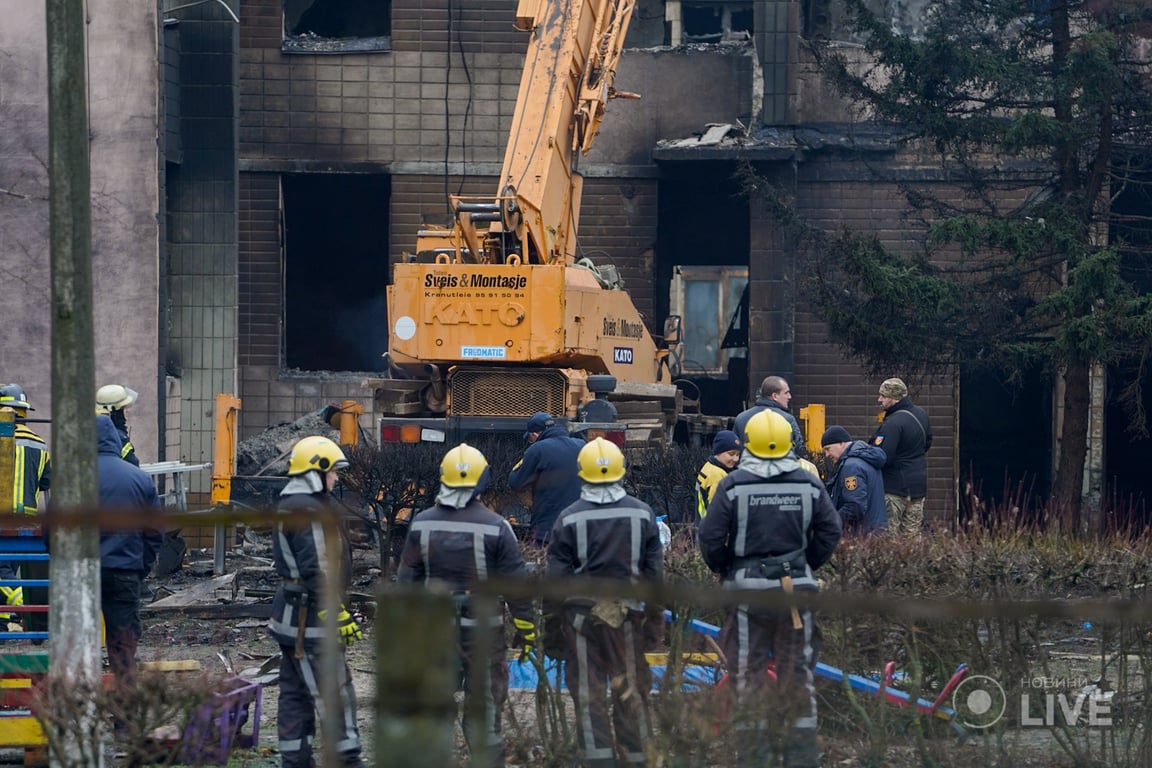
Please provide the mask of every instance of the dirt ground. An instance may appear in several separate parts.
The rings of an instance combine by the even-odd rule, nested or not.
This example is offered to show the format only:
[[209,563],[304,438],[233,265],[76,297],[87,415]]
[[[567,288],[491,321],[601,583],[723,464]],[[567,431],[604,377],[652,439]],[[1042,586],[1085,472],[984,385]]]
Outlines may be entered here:
[[[276,672],[279,649],[266,633],[266,619],[252,616],[190,616],[172,611],[142,611],[144,632],[139,653],[140,661],[197,662],[201,678],[239,675],[251,679]],[[932,735],[931,750],[947,763],[986,766],[1056,767],[1074,764],[1046,729],[1018,729],[991,739],[977,732],[962,741],[943,731]],[[911,744],[916,736],[906,729],[894,731],[884,744],[865,743],[859,738],[828,733],[823,737],[824,766],[922,766],[924,757]],[[226,561],[226,572],[238,574],[238,603],[266,604],[279,583],[271,569],[271,550],[266,536],[250,532]],[[375,627],[370,617],[364,623],[365,639],[349,648],[347,658],[357,693],[358,719],[368,761],[374,759]],[[234,751],[229,765],[268,768],[279,765],[276,743],[277,684],[269,679],[262,692],[258,743],[254,748]],[[207,581],[212,575],[211,552],[190,551],[181,570],[166,578],[148,580],[158,599]],[[515,711],[507,718],[509,741],[516,740],[523,754],[539,754],[534,727],[535,713],[532,693],[513,692],[510,704]],[[354,593],[366,596],[371,595],[380,576],[378,549],[363,541],[354,551]],[[1093,647],[1062,646],[1059,653],[1067,658],[1067,666],[1060,674],[1087,677],[1100,652]],[[20,643],[6,643],[5,651],[18,651]],[[109,765],[126,765],[123,760],[109,759]],[[463,752],[460,733],[456,742]],[[538,764],[533,759],[521,765]],[[821,717],[832,714],[829,707]]]

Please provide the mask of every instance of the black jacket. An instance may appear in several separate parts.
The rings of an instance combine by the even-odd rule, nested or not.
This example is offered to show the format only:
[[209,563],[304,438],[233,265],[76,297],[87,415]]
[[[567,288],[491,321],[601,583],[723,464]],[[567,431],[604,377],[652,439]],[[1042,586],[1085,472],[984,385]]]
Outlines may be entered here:
[[[399,582],[443,583],[454,593],[469,593],[479,582],[493,577],[519,578],[525,575],[524,561],[519,545],[508,521],[474,499],[461,509],[437,505],[424,510],[414,517],[410,525],[400,561],[397,577]],[[531,599],[521,599],[508,602],[513,617],[529,621],[534,620]]]
[[[658,582],[664,578],[663,550],[654,512],[647,504],[631,496],[626,495],[616,501],[600,504],[581,498],[563,511],[557,519],[551,532],[547,553],[547,575],[552,578],[605,579]],[[575,595],[567,602],[592,605],[593,601]],[[545,613],[554,612],[549,606]]]
[[[296,642],[297,627],[303,612],[305,629],[304,642],[314,646],[320,642],[325,630],[318,613],[323,607],[324,578],[337,578],[343,592],[351,582],[351,548],[341,529],[339,547],[343,555],[342,569],[336,571],[336,564],[328,563],[325,530],[319,520],[288,520],[277,523],[272,538],[275,571],[284,581],[274,597],[269,632],[281,646],[293,646]],[[282,494],[278,507],[278,513],[315,512],[326,509],[330,504],[326,492]]]
[[[123,460],[121,456],[122,442],[112,421],[106,414],[97,417],[97,462],[100,506],[113,510],[156,510],[161,504],[153,479],[145,472]],[[162,533],[153,529],[128,529],[124,530],[102,530],[100,534],[101,568],[135,570],[145,574],[150,571],[163,540]]]
[[701,523],[699,537],[701,553],[709,568],[737,587],[779,587],[780,575],[791,575],[797,589],[816,589],[817,584],[812,572],[828,561],[841,537],[841,520],[822,483],[804,469],[793,469],[766,479],[745,469],[738,468],[719,482],[706,516]]
[[532,489],[531,522],[532,534],[537,541],[545,541],[559,513],[579,498],[582,482],[578,476],[577,457],[585,442],[570,436],[563,425],[554,425],[541,433],[536,441],[527,448],[523,458],[513,469],[509,478],[509,486],[514,492]]
[[881,469],[885,463],[886,454],[880,449],[857,439],[851,442],[837,463],[827,483],[829,494],[841,517],[845,530],[863,535],[886,530],[888,520]]
[[769,398],[758,398],[753,406],[738,414],[735,420],[733,429],[744,443],[747,444],[746,428],[747,422],[756,414],[766,409],[771,409],[786,419],[791,427],[793,448],[798,457],[807,457],[808,453],[803,434],[797,420],[791,413]]
[[905,397],[885,411],[885,418],[870,442],[884,451],[887,457],[882,473],[886,493],[911,498],[918,498],[926,495],[927,485],[927,471],[925,453],[930,449],[932,442],[932,433],[927,416],[924,410]]

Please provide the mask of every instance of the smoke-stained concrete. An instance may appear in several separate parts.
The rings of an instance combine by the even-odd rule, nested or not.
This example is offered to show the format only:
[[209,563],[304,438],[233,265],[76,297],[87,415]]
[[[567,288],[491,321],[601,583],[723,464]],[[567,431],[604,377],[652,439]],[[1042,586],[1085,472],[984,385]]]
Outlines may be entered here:
[[[146,463],[157,458],[157,387],[158,353],[157,300],[159,234],[156,130],[158,125],[157,22],[155,7],[146,13],[132,0],[92,0],[87,4],[91,146],[95,349],[97,385],[114,381],[142,392],[129,417],[137,452]],[[49,267],[46,31],[43,4],[12,0],[0,1],[0,126],[0,205],[0,271],[7,289],[0,313],[5,342],[0,345],[0,379],[24,385],[39,418],[51,418],[50,364],[51,290]],[[41,424],[36,430],[50,439],[51,427]]]

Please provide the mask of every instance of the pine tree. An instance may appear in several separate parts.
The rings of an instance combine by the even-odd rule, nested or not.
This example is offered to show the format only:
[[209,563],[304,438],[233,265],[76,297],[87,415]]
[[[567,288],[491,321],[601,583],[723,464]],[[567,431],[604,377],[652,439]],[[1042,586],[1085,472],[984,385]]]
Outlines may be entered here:
[[[1145,168],[1152,129],[1152,69],[1149,65],[1152,10],[1141,0],[929,0],[921,29],[914,38],[896,31],[863,0],[843,0],[865,54],[850,59],[843,46],[818,46],[815,53],[827,77],[872,121],[891,124],[905,140],[904,150],[942,171],[946,184],[903,186],[911,210],[921,216],[926,232],[923,250],[912,254],[887,251],[876,237],[854,232],[816,232],[801,225],[794,230],[813,258],[810,296],[836,339],[873,369],[893,365],[937,375],[956,366],[992,364],[1010,373],[1040,362],[1064,378],[1064,414],[1053,500],[1078,529],[1088,430],[1090,373],[1094,364],[1135,363],[1142,369],[1152,350],[1152,299],[1133,284],[1133,266],[1148,256],[1130,251],[1116,234],[1135,222],[1121,220],[1111,202],[1123,188],[1152,179]],[[1134,429],[1146,430],[1143,412],[1133,413]],[[1129,391],[1133,403],[1140,403],[1139,381]],[[778,199],[780,216],[793,216]]]

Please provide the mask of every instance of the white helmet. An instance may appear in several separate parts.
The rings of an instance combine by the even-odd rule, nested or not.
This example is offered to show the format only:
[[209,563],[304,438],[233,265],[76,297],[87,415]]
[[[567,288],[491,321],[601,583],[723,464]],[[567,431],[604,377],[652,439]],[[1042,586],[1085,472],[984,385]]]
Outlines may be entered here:
[[96,410],[98,414],[108,414],[113,410],[124,409],[136,401],[139,393],[120,384],[109,384],[99,388],[96,394]]

